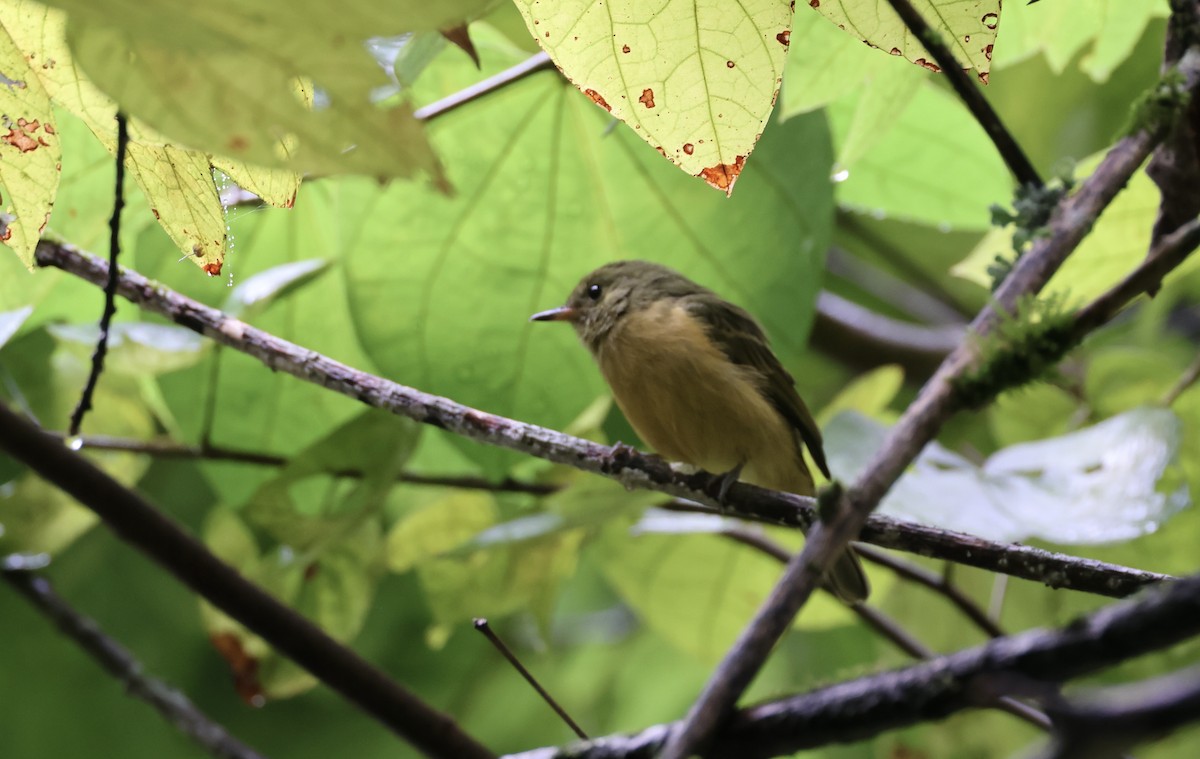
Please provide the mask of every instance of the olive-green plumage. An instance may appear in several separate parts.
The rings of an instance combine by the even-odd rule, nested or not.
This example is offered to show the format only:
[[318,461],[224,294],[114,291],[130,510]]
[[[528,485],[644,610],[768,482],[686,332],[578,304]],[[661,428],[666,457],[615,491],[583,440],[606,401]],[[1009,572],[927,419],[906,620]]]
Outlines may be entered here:
[[[801,452],[806,446],[816,466],[828,477],[820,431],[794,387],[794,381],[771,350],[762,328],[747,312],[669,268],[643,261],[624,261],[607,264],[583,278],[562,307],[534,315],[534,321],[569,320],[594,356],[617,402],[636,432],[662,456],[716,473],[738,472],[745,482],[802,495],[814,495],[814,484]],[[848,602],[865,600],[869,587],[857,558],[850,550],[836,562],[827,579],[830,590]]]

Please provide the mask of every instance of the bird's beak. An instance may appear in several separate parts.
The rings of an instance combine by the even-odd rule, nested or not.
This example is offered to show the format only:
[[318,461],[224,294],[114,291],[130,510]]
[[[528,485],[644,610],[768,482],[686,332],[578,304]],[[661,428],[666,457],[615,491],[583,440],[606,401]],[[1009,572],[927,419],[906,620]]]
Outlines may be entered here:
[[574,321],[577,315],[577,310],[568,306],[563,306],[555,308],[537,313],[530,317],[530,321]]

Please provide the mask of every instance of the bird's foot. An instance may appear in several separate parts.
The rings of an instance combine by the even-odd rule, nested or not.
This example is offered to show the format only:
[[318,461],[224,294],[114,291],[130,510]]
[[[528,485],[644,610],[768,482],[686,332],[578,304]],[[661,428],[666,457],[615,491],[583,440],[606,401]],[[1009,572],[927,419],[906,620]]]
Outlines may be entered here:
[[714,475],[707,488],[709,494],[717,500],[719,509],[724,513],[729,510],[727,498],[730,489],[738,480],[744,466],[744,461],[723,474]]
[[627,465],[631,460],[640,455],[637,449],[617,440],[610,448],[610,455],[613,463],[622,466]]

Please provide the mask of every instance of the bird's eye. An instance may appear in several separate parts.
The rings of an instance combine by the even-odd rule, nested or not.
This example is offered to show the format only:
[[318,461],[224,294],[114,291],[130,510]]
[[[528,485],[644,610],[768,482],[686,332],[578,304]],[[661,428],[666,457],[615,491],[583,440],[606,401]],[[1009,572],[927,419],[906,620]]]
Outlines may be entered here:
[[602,289],[600,285],[596,284],[591,284],[587,289],[587,293],[589,297],[593,300],[598,300],[602,293]]

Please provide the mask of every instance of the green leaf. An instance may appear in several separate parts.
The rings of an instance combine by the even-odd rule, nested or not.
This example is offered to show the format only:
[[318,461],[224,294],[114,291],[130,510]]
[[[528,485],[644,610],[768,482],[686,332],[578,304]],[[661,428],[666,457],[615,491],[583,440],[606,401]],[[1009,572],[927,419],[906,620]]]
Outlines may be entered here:
[[1001,394],[988,410],[988,422],[997,443],[1003,446],[1051,437],[1066,433],[1079,412],[1079,402],[1063,389],[1043,382]]
[[999,67],[1009,66],[1041,52],[1054,73],[1062,72],[1079,53],[1090,45],[1088,52],[1079,59],[1079,67],[1096,82],[1105,82],[1116,68],[1126,60],[1151,19],[1167,16],[1168,0],[1143,0],[1136,2],[1121,0],[1092,0],[1084,13],[1072,3],[1047,2],[1032,6],[1017,4],[1005,10],[1003,31],[996,48],[995,64]]
[[446,46],[447,40],[439,31],[415,32],[404,41],[393,62],[394,73],[402,88],[411,88],[429,65]]
[[[646,153],[627,131],[605,134],[608,120],[552,73],[541,73],[514,84],[495,97],[473,103],[469,118],[455,112],[438,120],[430,130],[435,144],[447,147],[447,171],[459,192],[450,199],[416,183],[395,183],[386,189],[362,180],[326,181],[335,200],[326,208],[310,204],[309,213],[345,235],[347,285],[360,340],[379,370],[395,380],[503,415],[561,428],[604,391],[591,357],[565,325],[528,323],[529,314],[562,303],[578,279],[601,263],[618,258],[645,258],[671,265],[748,308],[764,323],[784,363],[798,360],[812,317],[831,220],[828,139],[820,117],[795,118],[768,130],[760,148],[763,160],[747,167],[735,198],[721,199]],[[512,456],[458,441],[492,476],[504,472]],[[514,58],[481,35],[475,38],[489,72]]]
[[405,516],[394,524],[386,538],[387,567],[394,572],[405,572],[432,558],[447,552],[465,543],[497,521],[498,512],[494,497],[484,492],[459,491],[427,505],[414,513]]
[[[731,526],[743,527],[739,521],[701,515],[665,513],[652,510],[628,532],[613,524],[597,546],[603,572],[622,597],[648,626],[679,648],[707,662],[718,661],[765,600],[779,578],[783,564],[761,552],[709,532]],[[796,623],[807,628],[844,624],[850,619],[846,610],[830,598],[816,597],[806,608]]]
[[284,169],[268,168],[233,160],[222,156],[212,156],[212,165],[229,176],[240,187],[254,194],[268,204],[277,208],[288,209],[292,208],[301,182],[301,175],[297,172]]
[[531,611],[544,625],[554,604],[560,583],[574,573],[580,544],[584,536],[584,530],[572,530],[530,540],[514,546],[504,546],[475,551],[465,556],[450,556],[429,559],[417,565],[417,571],[435,620],[443,625],[458,624],[476,617],[500,617],[520,611]]
[[634,129],[639,136],[688,174],[699,177],[728,195],[765,127],[779,89],[791,34],[792,4],[786,0],[750,0],[734,4],[707,0],[695,3],[669,3],[652,6],[632,0],[564,0],[553,3],[520,0],[516,3],[533,35],[570,80],[595,103]]
[[218,275],[223,267],[226,249],[226,224],[224,210],[217,192],[208,155],[169,144],[156,145],[162,138],[135,122],[128,126],[131,140],[128,146],[126,164],[145,194],[152,213],[183,254],[210,276]]
[[[224,213],[213,182],[207,155],[165,143],[165,139],[134,118],[130,120],[126,164],[145,195],[155,216],[179,249],[197,265],[209,273],[220,272],[225,252],[225,226]],[[25,0],[6,0],[0,4],[7,27],[20,48],[31,61],[43,61],[34,71],[52,100],[81,119],[112,154],[116,145],[116,104],[79,71],[65,41],[65,13]],[[73,238],[73,242],[88,245],[87,239]],[[110,213],[112,204],[110,188],[107,203]]]
[[802,11],[795,16],[791,38],[792,46],[787,59],[783,87],[780,94],[780,117],[784,119],[814,110],[852,94],[888,69],[898,69],[920,73],[920,69],[906,65],[883,52],[869,48],[853,37],[844,33],[818,14]]
[[[992,52],[1000,20],[1001,0],[913,0],[912,6],[949,47],[955,58],[967,70],[974,69],[981,80],[986,84],[991,67]],[[930,54],[903,22],[887,0],[825,0],[812,5],[817,11],[845,31],[870,45],[932,70],[940,70]]]
[[[421,430],[417,423],[384,411],[371,409],[345,423],[295,456],[272,478],[259,487],[243,511],[245,519],[268,530],[281,542],[293,548],[317,555],[328,545],[381,511],[400,471],[415,450]],[[322,488],[312,478],[328,474],[334,479]],[[350,477],[356,482],[339,488],[339,478]]]
[[330,263],[327,259],[311,259],[278,265],[249,277],[236,286],[226,300],[222,310],[233,316],[244,319],[249,318],[255,313],[267,308],[274,302],[287,296],[318,278],[328,270]]
[[0,241],[13,250],[27,267],[32,267],[34,248],[49,219],[60,177],[62,150],[49,95],[17,44],[5,28],[8,21],[0,22],[0,111],[7,134],[0,134],[0,183],[4,192],[3,218],[0,222]]
[[[204,542],[214,553],[252,581],[320,626],[328,635],[341,642],[351,642],[360,631],[373,600],[376,581],[371,568],[381,546],[378,521],[367,520],[326,548],[319,556],[299,555],[285,547],[261,553],[254,537],[238,515],[228,509],[217,508],[209,513],[203,531]],[[200,601],[201,617],[211,640],[233,669],[236,690],[250,704],[261,706],[266,699],[288,698],[308,691],[319,682],[299,666],[275,653],[264,640],[205,601]]]
[[[1179,468],[1180,424],[1170,411],[1143,407],[1115,416],[1093,426],[1054,438],[1009,446],[995,453],[979,467],[935,443],[928,445],[911,470],[898,481],[880,507],[881,513],[1009,543],[1036,538],[1060,544],[1085,545],[1124,541],[1155,531],[1163,522],[1191,502]],[[849,411],[836,417],[826,429],[826,448],[834,475],[851,482],[882,444],[887,430],[881,425]]]
[[843,150],[848,156],[860,155],[853,162],[840,166],[838,197],[840,205],[878,217],[891,217],[946,229],[985,229],[989,222],[988,205],[1008,199],[1012,185],[1008,172],[985,133],[953,93],[927,80],[898,115],[893,113],[894,124],[881,136],[865,143],[848,144],[844,141],[854,138],[864,108],[881,115],[876,105],[860,104],[861,98],[837,102],[830,109],[831,128],[836,135],[844,135]]
[[[264,15],[261,9],[230,0],[196,3],[162,0],[152,2],[59,0],[53,4],[70,12],[68,38],[79,67],[126,111],[175,141],[193,148],[268,167],[322,173],[355,172],[376,176],[411,176],[422,172],[440,180],[438,165],[409,107],[383,108],[371,102],[372,89],[388,81],[363,44],[370,37],[433,28],[482,9],[483,2],[462,1],[448,5],[407,2],[382,6],[362,0],[334,5],[307,0]],[[296,77],[308,77],[326,96],[327,107],[313,109],[293,91]]]
[[903,385],[904,373],[902,366],[892,364],[879,367],[856,378],[840,391],[817,415],[819,424],[824,426],[842,411],[853,410],[872,418],[879,418],[884,415],[887,409]]
[[[90,370],[90,350],[78,352],[51,340],[42,329],[23,335],[5,346],[3,357],[4,395],[13,394],[24,408],[47,429],[63,429]],[[0,488],[0,555],[10,552],[58,554],[98,521],[93,512],[79,505],[73,498],[31,472]],[[102,430],[104,434],[135,439],[149,439],[155,432],[154,420],[142,401],[138,381],[127,375],[107,372],[94,391],[92,411],[84,418],[84,433]],[[149,467],[148,457],[132,453],[83,449],[90,460],[123,485],[133,486]]]

